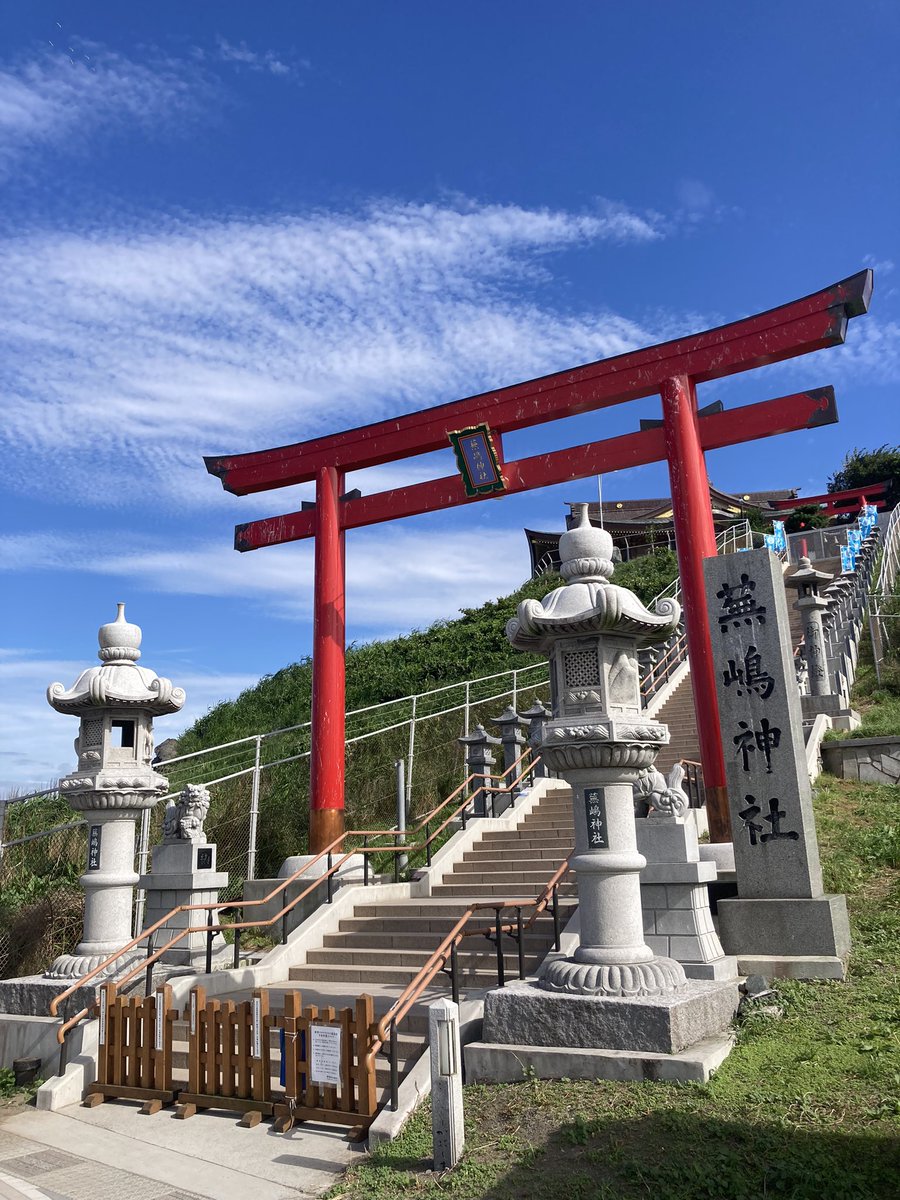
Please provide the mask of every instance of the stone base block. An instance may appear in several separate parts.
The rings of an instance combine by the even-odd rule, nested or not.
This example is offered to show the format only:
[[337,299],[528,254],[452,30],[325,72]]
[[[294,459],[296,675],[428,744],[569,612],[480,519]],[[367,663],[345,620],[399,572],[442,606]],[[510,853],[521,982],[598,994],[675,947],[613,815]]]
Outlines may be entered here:
[[785,957],[756,955],[754,956],[740,956],[737,961],[740,974],[744,976],[760,975],[767,979],[776,978],[789,978],[801,980],[813,980],[817,979],[843,981],[846,976],[846,963],[841,958],[825,956],[801,956]]
[[729,955],[724,955],[710,962],[682,963],[685,974],[689,979],[726,981],[735,979],[739,976],[748,973],[740,970],[737,957]]
[[[48,1017],[50,1002],[65,989],[71,981],[50,979],[36,975],[0,980],[0,1012],[25,1016]],[[66,1019],[92,1004],[97,996],[97,986],[89,984],[80,988],[61,1005],[61,1012]]]
[[841,697],[834,694],[823,696],[801,695],[801,709],[803,717],[809,719],[821,713],[831,718],[833,728],[848,731],[855,729],[861,724],[861,716],[857,711],[845,706]]
[[703,1039],[722,1032],[729,1024],[739,1004],[737,982],[690,981],[680,990],[666,995],[625,999],[548,992],[522,980],[485,994],[483,1038],[489,1043],[638,1051],[652,1053],[675,1054]]
[[544,1079],[607,1079],[621,1081],[706,1082],[729,1054],[733,1045],[733,1035],[723,1033],[703,1040],[677,1054],[669,1055],[615,1050],[524,1045],[502,1045],[483,1042],[472,1042],[464,1048],[466,1083],[518,1082],[531,1075]]
[[780,958],[819,956],[846,960],[850,951],[850,935],[845,896],[835,894],[826,894],[815,898],[779,899],[721,899],[718,904],[719,933],[725,952],[744,959],[762,955]]

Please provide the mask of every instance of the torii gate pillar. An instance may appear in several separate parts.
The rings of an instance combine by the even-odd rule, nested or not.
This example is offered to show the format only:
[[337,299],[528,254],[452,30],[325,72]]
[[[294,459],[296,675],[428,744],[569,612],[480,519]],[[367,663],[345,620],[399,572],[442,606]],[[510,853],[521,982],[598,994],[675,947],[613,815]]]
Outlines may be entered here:
[[695,386],[689,377],[682,375],[665,380],[660,390],[683,606],[691,668],[691,678],[701,758],[703,763],[711,842],[728,841],[731,837],[724,761],[719,726],[716,686],[705,594],[703,560],[717,555],[716,537],[709,496],[709,484],[699,430]]
[[340,495],[343,488],[343,473],[326,465],[318,470],[316,477],[314,626],[313,637],[312,739],[310,762],[310,796],[309,853],[318,855],[344,833],[345,734],[344,725],[345,699],[345,571],[344,538],[340,516]]

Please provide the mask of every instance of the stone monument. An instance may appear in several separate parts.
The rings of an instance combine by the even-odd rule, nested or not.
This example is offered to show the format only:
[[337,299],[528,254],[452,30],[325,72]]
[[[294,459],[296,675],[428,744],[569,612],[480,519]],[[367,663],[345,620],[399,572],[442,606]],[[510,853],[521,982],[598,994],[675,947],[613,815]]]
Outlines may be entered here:
[[548,654],[554,715],[544,726],[541,752],[550,767],[572,786],[576,845],[571,865],[578,879],[580,943],[571,956],[547,959],[535,983],[518,983],[488,994],[485,1005],[485,1041],[509,1044],[603,1048],[671,1055],[726,1028],[737,1005],[736,983],[688,980],[679,961],[656,953],[645,941],[641,899],[641,871],[647,864],[637,847],[632,788],[668,739],[667,727],[646,717],[642,710],[637,649],[669,637],[681,614],[677,602],[666,598],[651,613],[631,591],[614,584],[611,535],[590,525],[586,505],[579,505],[578,524],[560,538],[561,574],[567,582],[540,601],[524,600],[506,631],[516,648]]
[[[180,905],[216,904],[220,889],[228,885],[228,873],[216,871],[216,846],[206,840],[204,826],[210,803],[209,793],[204,786],[187,784],[177,800],[170,800],[165,811],[162,843],[153,849],[151,871],[140,878],[139,885],[147,891],[144,924],[147,929]],[[198,930],[187,935],[163,955],[161,961],[168,964],[203,969],[207,950],[207,934]],[[178,912],[154,937],[158,947],[184,929],[201,925],[206,917],[202,911]],[[213,954],[220,955],[227,950],[221,933],[215,933],[213,941]],[[218,925],[218,914],[213,912],[213,922]]]
[[787,604],[780,561],[766,549],[705,560],[705,572],[723,744],[725,751],[738,897],[719,900],[720,937],[727,952],[737,955],[742,974],[785,975],[800,978],[843,978],[850,942],[845,896],[824,894],[823,890],[798,692],[791,653]]
[[84,935],[73,953],[59,956],[46,973],[46,978],[71,980],[89,972],[131,940],[133,890],[138,878],[134,870],[136,820],[144,810],[153,806],[167,790],[167,780],[153,769],[153,717],[178,711],[185,701],[185,692],[148,668],[137,665],[142,637],[140,627],[125,620],[124,604],[119,604],[116,620],[99,628],[99,665],[83,671],[70,690],[55,682],[48,687],[47,699],[56,711],[80,717],[80,728],[75,747],[79,762],[75,771],[59,781],[60,792],[74,811],[84,815],[88,828],[87,865],[80,881],[85,890]]

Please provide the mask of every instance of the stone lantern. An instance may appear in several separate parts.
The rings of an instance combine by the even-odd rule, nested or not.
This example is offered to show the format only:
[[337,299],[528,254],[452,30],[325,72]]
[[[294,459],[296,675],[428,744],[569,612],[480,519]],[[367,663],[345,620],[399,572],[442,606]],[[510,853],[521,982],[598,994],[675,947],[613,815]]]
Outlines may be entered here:
[[131,939],[133,889],[139,878],[134,872],[135,822],[144,809],[152,807],[168,789],[168,780],[153,770],[153,717],[178,711],[184,703],[185,691],[136,662],[140,658],[141,628],[125,620],[124,604],[119,604],[116,620],[99,628],[99,657],[102,664],[83,671],[70,690],[55,682],[48,687],[47,699],[56,711],[80,717],[80,728],[74,744],[78,758],[78,768],[59,782],[60,791],[74,811],[84,814],[88,827],[87,868],[80,880],[85,890],[84,934],[74,953],[57,957],[45,977],[74,979],[90,971]]
[[798,592],[794,605],[802,617],[804,638],[802,652],[806,666],[809,694],[801,695],[801,708],[804,718],[812,718],[821,712],[830,717],[833,725],[838,728],[851,729],[859,724],[860,717],[845,704],[842,697],[835,693],[829,669],[829,656],[826,642],[825,621],[832,600],[827,593],[840,587],[842,583],[830,574],[814,568],[808,557],[801,557],[797,572],[785,578],[785,586]]
[[577,526],[560,536],[561,573],[567,582],[540,601],[523,600],[506,633],[515,648],[547,654],[550,664],[553,717],[544,724],[541,753],[548,766],[572,785],[576,850],[571,866],[577,874],[580,917],[580,944],[570,958],[550,960],[540,975],[539,987],[550,991],[607,997],[640,997],[673,993],[685,985],[685,974],[678,961],[655,955],[644,939],[639,873],[647,863],[637,849],[632,788],[643,772],[654,763],[661,746],[669,740],[667,726],[648,719],[642,711],[638,661],[638,648],[668,639],[678,623],[681,607],[672,599],[661,600],[652,614],[631,591],[610,582],[613,572],[611,535],[590,525],[587,504],[581,504]]

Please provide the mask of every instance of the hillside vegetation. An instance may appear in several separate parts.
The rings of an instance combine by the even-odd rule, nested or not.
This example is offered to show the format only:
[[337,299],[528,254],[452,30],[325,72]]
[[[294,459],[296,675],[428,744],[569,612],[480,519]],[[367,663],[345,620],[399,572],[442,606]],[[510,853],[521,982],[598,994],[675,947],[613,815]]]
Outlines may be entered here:
[[[346,709],[362,708],[467,679],[524,666],[539,659],[514,650],[505,639],[505,625],[523,598],[540,598],[563,582],[557,575],[547,575],[529,581],[513,593],[472,609],[463,609],[459,618],[441,621],[398,638],[348,647]],[[307,657],[263,678],[232,701],[220,703],[181,735],[178,753],[183,754],[256,733],[297,724],[309,719],[311,698],[311,660]],[[643,601],[649,601],[672,581],[678,572],[675,553],[663,550],[617,566],[613,582],[634,590]]]

